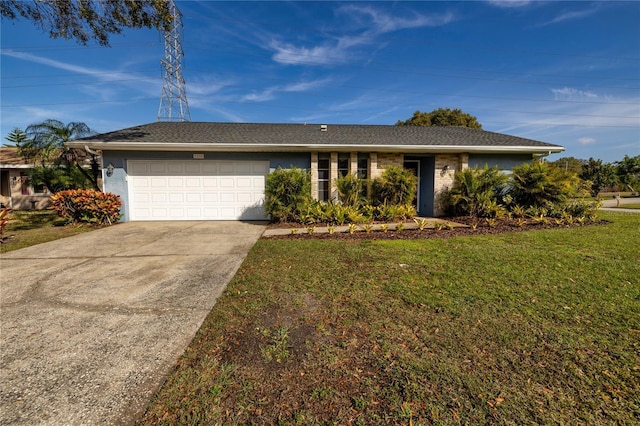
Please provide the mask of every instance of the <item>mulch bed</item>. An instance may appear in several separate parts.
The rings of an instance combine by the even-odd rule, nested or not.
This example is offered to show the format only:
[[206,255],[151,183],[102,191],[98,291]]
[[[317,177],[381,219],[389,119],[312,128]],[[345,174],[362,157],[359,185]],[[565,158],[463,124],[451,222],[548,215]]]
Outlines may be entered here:
[[[463,236],[498,234],[508,232],[513,232],[548,229],[561,229],[608,224],[610,222],[603,220],[597,220],[580,223],[576,222],[569,224],[565,223],[557,224],[553,218],[549,218],[548,223],[538,223],[530,219],[524,224],[517,224],[516,220],[510,218],[498,219],[494,226],[489,226],[484,220],[468,217],[444,217],[439,219],[469,226],[439,229],[427,228],[423,230],[413,229],[405,229],[401,231],[372,231],[368,233],[359,228],[355,233],[343,232],[336,232],[332,234],[315,232],[311,234],[305,232],[301,233],[269,236],[262,238],[275,239],[314,239],[337,240],[404,240],[438,238],[442,239]],[[304,225],[288,223],[275,223],[267,225],[269,229],[275,229],[304,228]],[[328,226],[327,224],[315,224],[317,228]],[[477,224],[474,229],[473,224]]]

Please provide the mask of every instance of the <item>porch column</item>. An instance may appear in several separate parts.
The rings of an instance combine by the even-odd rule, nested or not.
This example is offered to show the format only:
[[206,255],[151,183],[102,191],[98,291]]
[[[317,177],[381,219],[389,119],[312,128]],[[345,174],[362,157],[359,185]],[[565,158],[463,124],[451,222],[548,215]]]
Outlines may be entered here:
[[351,152],[350,155],[350,160],[349,173],[352,175],[357,175],[358,167],[358,153],[356,152]]
[[311,196],[314,200],[318,200],[319,196],[318,189],[319,191],[318,184],[318,152],[311,152]]
[[334,180],[338,177],[338,152],[330,152],[330,162],[329,185],[329,198],[336,198],[337,196],[336,188]]

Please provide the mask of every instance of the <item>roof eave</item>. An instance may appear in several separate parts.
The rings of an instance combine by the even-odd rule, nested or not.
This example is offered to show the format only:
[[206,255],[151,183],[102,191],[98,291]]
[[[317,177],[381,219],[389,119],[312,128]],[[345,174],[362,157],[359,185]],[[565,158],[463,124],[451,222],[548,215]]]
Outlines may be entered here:
[[68,146],[75,148],[83,148],[87,146],[92,149],[106,151],[183,151],[226,152],[232,151],[241,152],[297,152],[318,151],[322,152],[346,150],[351,151],[398,152],[427,153],[453,153],[457,152],[484,153],[558,153],[566,149],[561,146],[529,146],[525,145],[515,146],[489,145],[387,145],[343,144],[233,144],[189,143],[123,142],[76,141],[67,143]]

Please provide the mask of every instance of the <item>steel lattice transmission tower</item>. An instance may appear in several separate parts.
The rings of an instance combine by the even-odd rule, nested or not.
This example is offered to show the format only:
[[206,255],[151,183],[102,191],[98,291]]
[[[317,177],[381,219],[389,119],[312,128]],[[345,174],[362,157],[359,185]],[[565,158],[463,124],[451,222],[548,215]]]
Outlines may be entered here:
[[163,73],[163,85],[162,92],[158,114],[158,121],[191,121],[190,113],[185,88],[185,82],[182,73],[182,68],[183,52],[180,39],[183,27],[182,22],[182,15],[173,0],[169,0],[169,5],[173,19],[170,31],[164,31],[164,58],[161,62]]

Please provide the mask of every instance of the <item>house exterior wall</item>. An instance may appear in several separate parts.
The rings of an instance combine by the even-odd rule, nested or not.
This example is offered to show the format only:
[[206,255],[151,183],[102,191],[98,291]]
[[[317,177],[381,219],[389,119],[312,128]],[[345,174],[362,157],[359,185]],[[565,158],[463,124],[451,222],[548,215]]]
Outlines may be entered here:
[[435,154],[434,173],[434,216],[443,216],[446,212],[446,207],[444,203],[444,194],[454,186],[454,177],[456,172],[462,170],[463,165],[465,165],[466,154]]
[[[127,174],[127,161],[132,160],[187,160],[200,161],[193,158],[193,154],[204,154],[204,160],[255,161],[268,161],[271,172],[279,167],[283,168],[296,167],[307,169],[311,167],[310,153],[275,153],[271,152],[257,153],[211,152],[196,152],[132,151],[103,151],[103,183],[104,191],[119,195],[123,206],[121,212],[123,216],[121,220],[125,222],[130,220],[128,211],[129,201]],[[114,167],[112,176],[106,176],[106,168],[111,163]]]
[[514,167],[523,163],[532,161],[533,157],[531,154],[516,154],[506,155],[484,154],[470,154],[468,157],[468,166],[471,168],[477,167],[482,168],[486,166],[491,167],[497,166],[500,170],[510,170]]
[[[11,208],[15,210],[21,210],[44,209],[50,206],[50,193],[46,192],[42,193],[37,193],[32,186],[25,184],[26,174],[27,169],[3,169],[1,175],[3,180],[0,183],[2,190],[0,194],[0,202],[3,206]],[[8,181],[5,183],[4,179]]]
[[[458,153],[416,155],[407,155],[400,153],[390,153],[368,152],[368,179],[374,179],[381,176],[385,169],[391,166],[403,167],[405,158],[420,160],[421,173],[420,202],[419,209],[423,215],[443,216],[446,212],[443,197],[444,193],[453,187],[455,172],[471,167],[497,166],[503,170],[510,170],[513,166],[532,160],[531,154],[519,154],[497,155]],[[103,170],[104,190],[119,195],[123,204],[123,221],[129,220],[127,211],[129,202],[126,165],[128,160],[192,160],[194,152],[176,152],[104,151],[103,156],[103,168],[113,163],[114,169],[112,176],[107,177]],[[318,199],[318,152],[281,153],[265,152],[246,153],[220,152],[204,152],[204,160],[268,161],[272,171],[279,167],[283,168],[296,167],[310,170],[312,198]],[[330,152],[331,194],[335,196],[335,187],[333,181],[338,174],[338,152]],[[357,172],[358,152],[349,152],[350,173]],[[43,203],[48,202],[48,196],[39,196]],[[30,204],[22,208],[32,208]],[[44,205],[39,202],[37,208]]]

